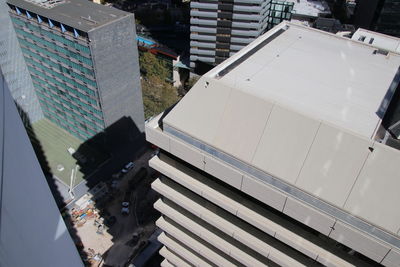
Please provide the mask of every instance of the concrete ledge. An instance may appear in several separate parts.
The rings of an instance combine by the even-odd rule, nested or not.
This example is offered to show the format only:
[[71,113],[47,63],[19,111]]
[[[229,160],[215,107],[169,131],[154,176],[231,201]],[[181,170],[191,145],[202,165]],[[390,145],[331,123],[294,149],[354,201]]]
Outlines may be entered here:
[[163,267],[174,267],[174,265],[173,265],[166,259],[165,259],[161,262],[160,266]]
[[400,265],[400,251],[397,250],[392,248],[388,254],[385,257],[381,263],[382,265],[390,267],[399,267]]
[[329,236],[330,237],[335,240],[346,245],[347,246],[356,250],[377,262],[381,262],[390,249],[390,247],[381,243],[376,240],[371,238],[357,230],[339,221],[334,225],[334,229]]
[[226,266],[235,267],[236,265],[222,256],[220,252],[207,246],[202,242],[188,235],[179,229],[167,222],[166,222],[164,218],[160,218],[156,221],[156,225],[165,231],[167,234],[172,236],[179,241],[196,252],[200,255],[208,259],[218,266]]
[[225,164],[221,164],[218,160],[214,158],[209,156],[205,156],[205,166],[204,170],[208,173],[216,177],[222,181],[240,190],[242,182],[242,177],[243,177],[242,173],[239,172],[230,167]]
[[174,253],[169,250],[168,250],[165,246],[160,249],[159,254],[162,256],[174,265],[177,266],[187,267],[191,267],[191,265],[189,264]]
[[187,249],[181,244],[175,241],[171,238],[166,236],[165,233],[161,233],[159,237],[158,238],[159,241],[163,244],[170,250],[191,264],[195,265],[196,266],[200,266],[211,267],[212,265],[202,259],[197,255]]
[[204,157],[203,153],[200,152],[200,150],[194,149],[187,145],[183,143],[172,138],[170,138],[170,150],[169,152],[182,159],[192,165],[202,170],[204,169]]
[[251,196],[272,207],[282,212],[284,205],[285,201],[287,197],[283,194],[264,183],[253,178],[247,176],[243,176],[243,181],[242,185],[241,190]]
[[332,217],[326,215],[310,207],[303,204],[299,201],[292,198],[288,197],[283,211],[286,214],[295,219],[327,236],[330,234],[331,228],[334,224],[336,220]]
[[[164,150],[169,152],[170,150],[169,137],[162,132],[160,128],[152,128],[151,125],[146,125],[145,129],[146,139],[148,142],[153,144]],[[156,120],[156,117],[155,119],[152,120]]]

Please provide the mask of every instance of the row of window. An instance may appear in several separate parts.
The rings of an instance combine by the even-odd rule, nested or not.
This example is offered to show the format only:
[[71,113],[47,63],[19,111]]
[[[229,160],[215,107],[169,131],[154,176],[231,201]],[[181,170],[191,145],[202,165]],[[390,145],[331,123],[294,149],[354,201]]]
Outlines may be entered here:
[[[68,99],[69,99],[74,103],[76,103],[80,106],[86,105],[86,103],[82,102],[81,99],[86,97],[88,96],[82,97],[83,95],[75,90],[71,92],[71,90],[64,91],[59,88],[59,87],[51,85],[50,83],[46,83],[42,80],[34,76],[33,75],[32,79],[37,82],[40,86],[44,88],[48,88],[54,91],[59,95],[62,95]],[[90,104],[97,105],[96,101],[92,99],[89,100],[92,102],[86,101],[90,103]],[[91,116],[91,113],[85,113],[82,115]],[[98,112],[94,112],[94,114],[100,115],[102,113]],[[102,120],[96,118],[96,121],[101,122]]]
[[30,51],[26,49],[23,49],[24,53],[28,54],[38,60],[42,63],[43,62],[52,67],[58,70],[63,73],[65,73],[71,76],[80,80],[85,83],[87,83],[93,86],[94,87],[96,87],[96,83],[93,81],[81,75],[74,72],[72,68],[70,69],[63,67],[60,63],[56,63],[47,58],[41,56]]
[[92,96],[96,96],[96,92],[90,89],[86,86],[82,85],[79,83],[57,72],[56,72],[49,68],[42,65],[38,64],[34,61],[33,60],[26,57],[25,60],[40,69],[44,72],[44,75],[48,77],[49,80],[50,76],[45,74],[50,74],[55,77],[69,84],[82,90],[86,92],[90,95]]
[[34,31],[39,32],[44,35],[54,40],[62,43],[68,46],[80,51],[84,53],[90,54],[90,50],[89,47],[82,45],[77,42],[72,41],[49,31],[43,29],[39,27],[23,21],[14,17],[11,18],[14,23],[24,27],[26,27]]
[[[87,125],[89,125],[92,129],[97,130],[101,130],[102,127],[91,121],[80,115],[79,119],[76,118],[76,114],[72,112],[70,108],[75,109],[77,109],[77,107],[73,105],[72,104],[72,103],[61,98],[51,91],[46,91],[47,94],[52,96],[47,96],[44,92],[40,91],[41,87],[36,84],[34,84],[37,89],[40,89],[36,91],[36,92],[39,97],[46,99],[45,102],[47,104],[51,104],[55,105],[58,109],[62,109],[63,113],[67,116],[71,117],[72,121],[82,122]],[[55,97],[62,103],[69,107],[69,108],[68,108],[63,105],[58,104],[54,101],[54,97]],[[52,108],[56,110],[56,109],[57,108],[53,107]],[[90,117],[94,118],[93,116]]]
[[[67,103],[65,104],[71,107],[71,108],[79,110],[81,114],[86,115],[86,116],[95,118],[91,113],[93,113],[99,116],[100,117],[102,117],[102,115],[101,111],[98,110],[92,106],[79,101],[79,106],[74,105],[77,101],[79,99],[72,99],[74,100],[68,102],[68,105]],[[40,72],[37,71],[29,66],[28,65],[28,69],[40,76]],[[33,77],[33,79],[43,85],[43,80],[42,82],[39,78]],[[55,98],[59,99],[61,102],[60,98],[61,100],[60,96],[56,95],[55,94]],[[96,120],[96,121],[101,122],[101,120],[96,118]],[[42,85],[40,89],[44,90],[45,86],[44,88]],[[82,107],[84,108],[82,111]]]
[[77,128],[74,124],[70,123],[67,121],[56,112],[43,108],[44,113],[46,116],[48,118],[56,124],[58,125],[67,131],[71,133],[80,139],[86,140],[93,136],[95,134],[93,131],[89,131],[93,133],[90,134],[86,132],[85,132],[79,128]]
[[32,43],[27,41],[27,40],[20,38],[18,38],[21,45],[23,45],[36,51],[54,59],[82,72],[91,76],[95,76],[93,70],[87,68],[81,65],[71,61],[54,53]]
[[[85,100],[89,103],[93,105],[98,105],[97,101],[90,98],[90,97],[83,94],[76,89],[72,88],[67,85],[56,80],[51,77],[46,76],[42,73],[33,68],[32,71],[35,74],[41,77],[42,79],[32,76],[32,78],[45,86],[51,86],[50,82],[54,84],[60,88],[61,88],[70,94],[74,96],[76,96],[75,101],[77,101],[81,102],[80,99],[84,99]],[[100,116],[101,112],[97,110],[96,110],[92,112]],[[47,81],[45,81],[41,80],[43,79]],[[28,69],[30,68],[28,65]]]
[[92,60],[88,58],[73,52],[69,50],[59,46],[56,44],[45,40],[41,38],[17,28],[14,30],[19,34],[28,38],[32,40],[40,43],[46,47],[50,48],[65,55],[76,59],[87,65],[92,66]]

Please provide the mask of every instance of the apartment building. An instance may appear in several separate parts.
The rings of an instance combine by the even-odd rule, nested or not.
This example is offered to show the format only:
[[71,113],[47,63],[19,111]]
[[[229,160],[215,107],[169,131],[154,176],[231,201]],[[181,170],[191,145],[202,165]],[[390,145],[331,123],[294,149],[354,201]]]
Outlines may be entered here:
[[270,7],[270,0],[235,1],[229,0],[215,1],[199,0],[195,0],[190,3],[191,10],[190,13],[191,32],[190,37],[190,67],[195,68],[197,62],[203,62],[212,66],[220,63],[235,53],[266,31],[268,24],[268,18]]
[[42,1],[8,0],[9,11],[20,46],[30,73],[41,108],[45,117],[79,138],[85,140],[97,134],[123,117],[131,118],[140,132],[144,131],[144,120],[141,90],[139,76],[138,55],[136,43],[134,15],[123,11],[82,0],[66,1],[62,0],[52,1]]
[[155,223],[165,232],[158,237],[164,246],[160,253],[165,259],[161,266],[238,266],[377,266],[397,266],[400,261],[400,227],[399,196],[400,150],[386,144],[380,136],[386,130],[382,122],[386,116],[400,81],[400,54],[395,52],[379,53],[379,48],[358,41],[287,22],[283,22],[263,35],[202,77],[184,98],[170,111],[155,118],[146,125],[146,140],[160,148],[160,154],[149,161],[150,166],[161,174],[151,187],[162,196],[153,206],[163,214]]

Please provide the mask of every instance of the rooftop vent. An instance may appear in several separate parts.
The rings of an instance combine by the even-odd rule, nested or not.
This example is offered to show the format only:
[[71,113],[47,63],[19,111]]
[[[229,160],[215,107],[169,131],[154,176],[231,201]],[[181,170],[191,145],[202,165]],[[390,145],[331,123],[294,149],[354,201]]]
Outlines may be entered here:
[[34,4],[41,7],[45,8],[50,9],[58,5],[65,3],[65,0],[26,0],[26,1]]
[[389,51],[381,49],[375,49],[373,52],[373,54],[378,54],[386,56],[389,54]]
[[98,24],[98,22],[92,19],[90,15],[87,17],[85,17],[81,16],[80,18],[85,20],[94,24]]

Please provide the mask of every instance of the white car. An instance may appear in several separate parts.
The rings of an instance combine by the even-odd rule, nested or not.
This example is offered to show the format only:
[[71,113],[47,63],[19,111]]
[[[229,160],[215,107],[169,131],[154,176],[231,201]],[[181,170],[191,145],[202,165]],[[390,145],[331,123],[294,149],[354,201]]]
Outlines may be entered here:
[[121,171],[122,173],[126,173],[134,167],[134,163],[132,162],[128,162],[130,163],[127,163]]

